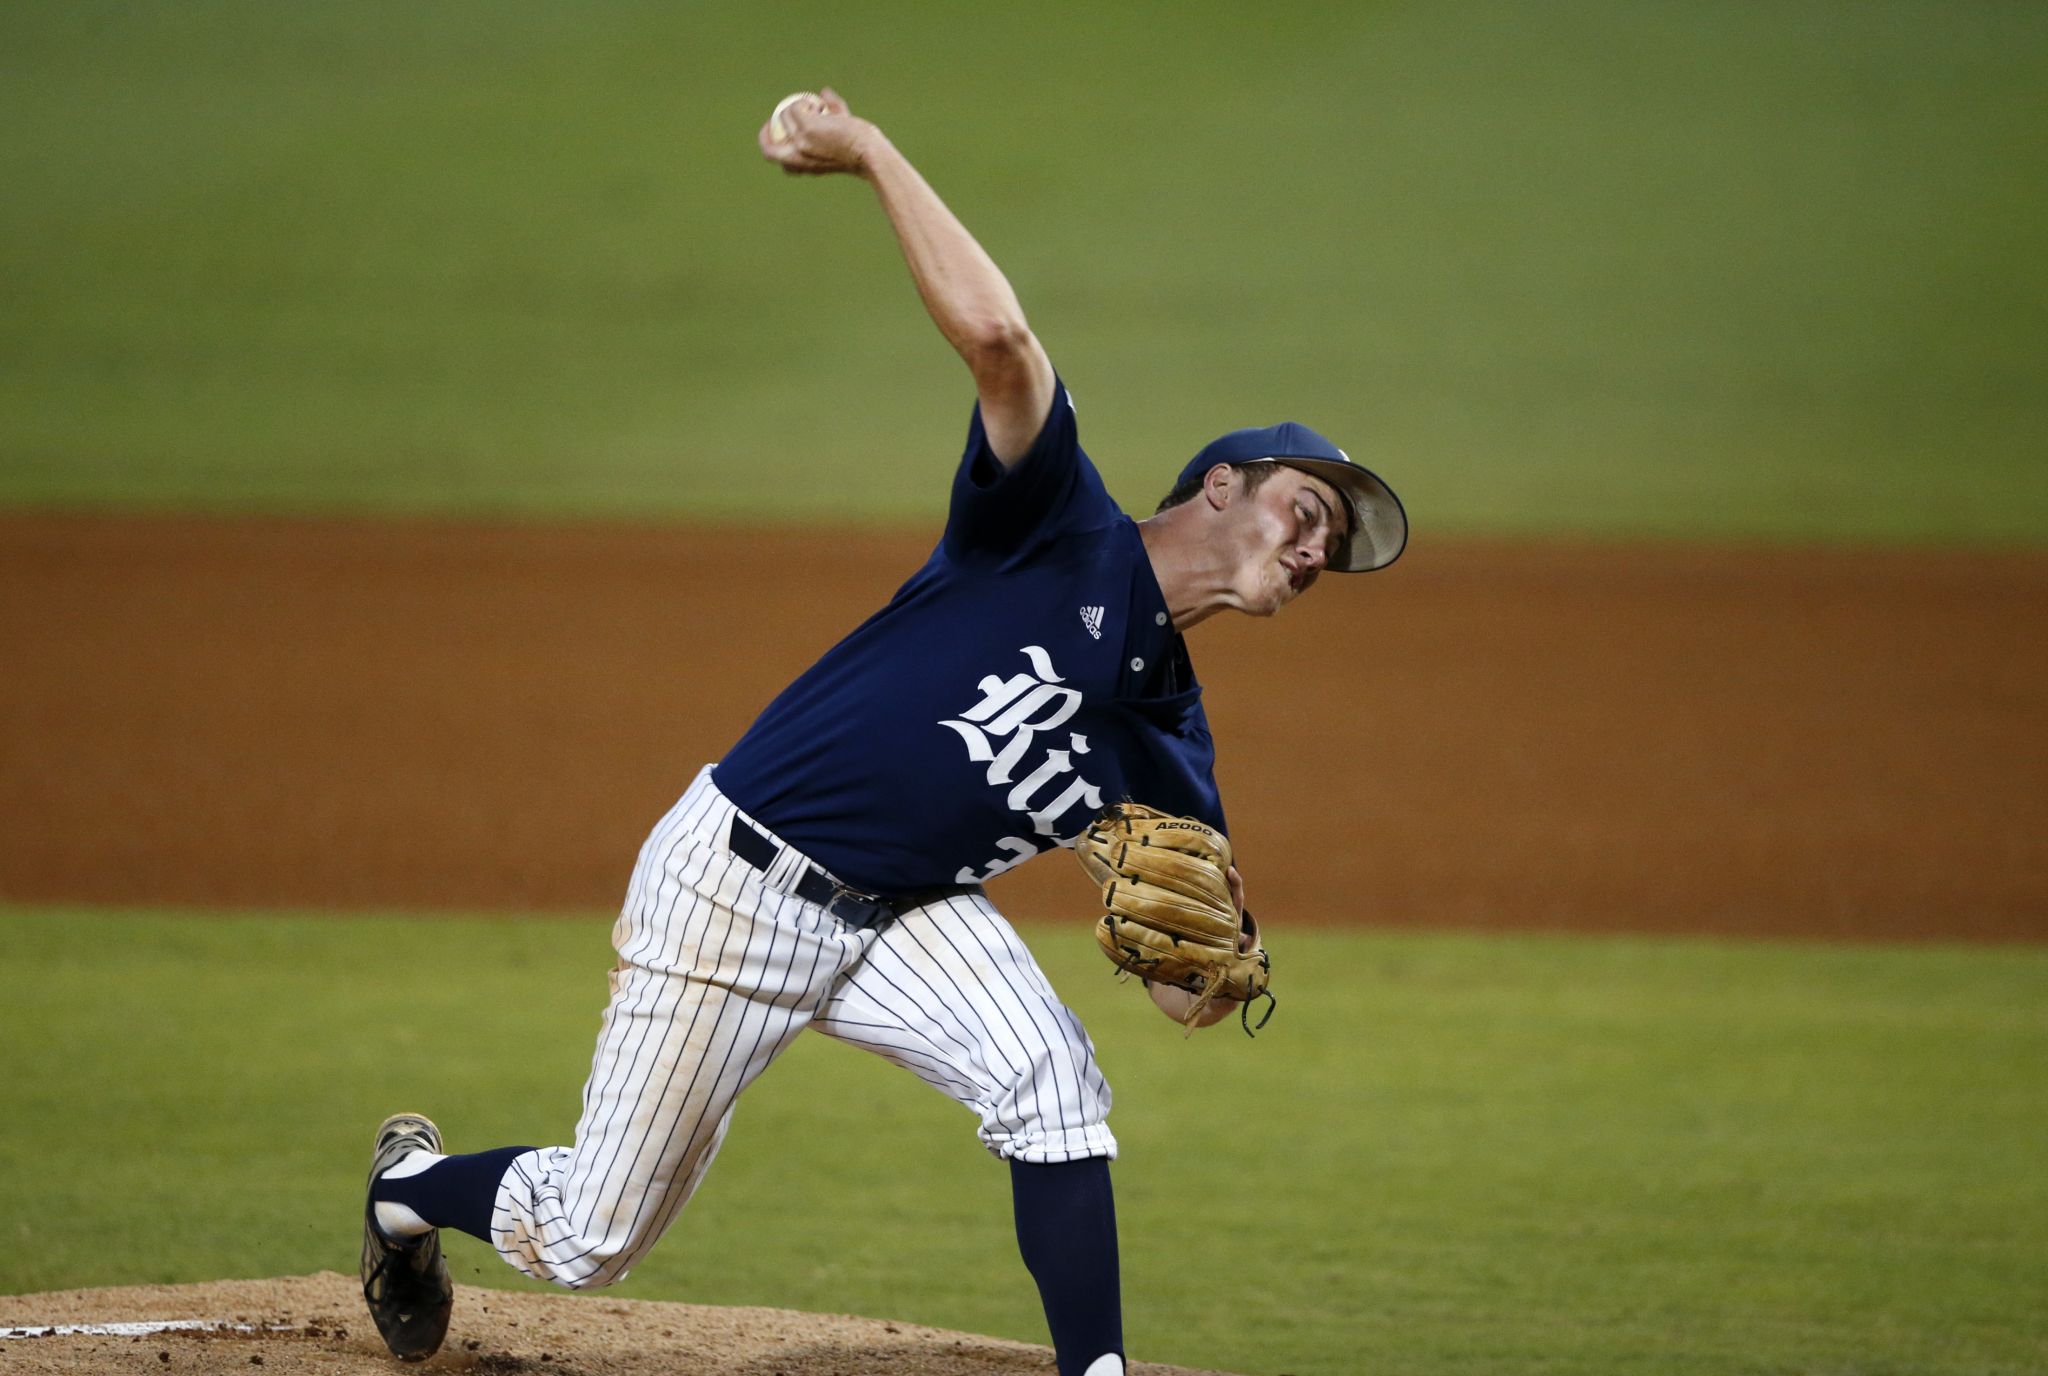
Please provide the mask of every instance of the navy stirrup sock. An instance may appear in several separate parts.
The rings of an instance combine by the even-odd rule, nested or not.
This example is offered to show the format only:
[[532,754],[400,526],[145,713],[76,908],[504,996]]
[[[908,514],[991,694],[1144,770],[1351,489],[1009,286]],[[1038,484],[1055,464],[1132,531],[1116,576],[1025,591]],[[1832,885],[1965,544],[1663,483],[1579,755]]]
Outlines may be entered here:
[[528,1146],[509,1146],[479,1153],[448,1156],[418,1174],[395,1179],[380,1177],[372,1187],[371,1200],[404,1205],[434,1227],[451,1227],[490,1243],[490,1223],[499,1184],[514,1158],[535,1149]]
[[1118,1249],[1109,1162],[1100,1157],[1055,1164],[1010,1163],[1018,1242],[1025,1264],[1038,1285],[1057,1357],[1059,1376],[1081,1376],[1092,1362],[1106,1353],[1123,1354]]

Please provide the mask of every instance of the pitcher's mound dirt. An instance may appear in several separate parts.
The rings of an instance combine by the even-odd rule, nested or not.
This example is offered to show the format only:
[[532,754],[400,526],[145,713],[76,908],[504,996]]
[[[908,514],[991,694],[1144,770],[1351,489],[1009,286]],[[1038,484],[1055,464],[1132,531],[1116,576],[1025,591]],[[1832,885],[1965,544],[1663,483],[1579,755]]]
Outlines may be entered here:
[[[365,1314],[355,1277],[322,1271],[308,1276],[184,1285],[91,1289],[0,1298],[0,1328],[111,1324],[138,1321],[212,1320],[235,1327],[138,1333],[68,1333],[0,1339],[0,1372],[11,1373],[334,1373],[467,1372],[485,1376],[715,1376],[978,1376],[1053,1372],[1049,1348],[859,1317],[467,1288],[458,1292],[454,1323],[442,1353],[422,1365],[403,1365],[390,1357]],[[1130,1369],[1139,1376],[1221,1376],[1187,1368],[1138,1363]]]

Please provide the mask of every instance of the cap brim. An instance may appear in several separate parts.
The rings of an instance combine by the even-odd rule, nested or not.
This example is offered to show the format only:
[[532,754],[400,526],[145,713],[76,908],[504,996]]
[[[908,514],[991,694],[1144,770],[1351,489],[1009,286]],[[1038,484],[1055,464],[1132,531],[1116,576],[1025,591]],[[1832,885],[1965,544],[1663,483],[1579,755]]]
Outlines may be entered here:
[[1345,495],[1353,516],[1353,530],[1326,567],[1333,572],[1363,572],[1384,568],[1400,556],[1407,542],[1408,526],[1404,509],[1396,494],[1377,475],[1359,465],[1336,460],[1308,457],[1274,456],[1272,461],[1310,473],[1331,483]]

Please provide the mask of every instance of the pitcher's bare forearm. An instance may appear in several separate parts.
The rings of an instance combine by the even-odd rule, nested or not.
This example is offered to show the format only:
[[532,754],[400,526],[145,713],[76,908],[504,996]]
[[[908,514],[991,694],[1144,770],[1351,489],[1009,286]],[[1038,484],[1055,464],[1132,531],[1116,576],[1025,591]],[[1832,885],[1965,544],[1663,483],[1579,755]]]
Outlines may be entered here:
[[1022,457],[1041,427],[1052,397],[1053,371],[1044,351],[1030,331],[1021,306],[1005,275],[912,165],[877,129],[865,150],[862,175],[872,184],[895,232],[921,299],[939,330],[969,364],[981,397],[984,423],[994,452],[1006,463]]
[[1053,371],[1042,347],[1032,334],[1012,288],[998,267],[905,157],[872,122],[852,116],[843,100],[828,88],[818,96],[789,106],[781,115],[787,137],[777,140],[767,124],[759,134],[763,155],[796,174],[854,173],[873,185],[898,241],[924,306],[943,335],[967,363],[975,379],[990,447],[1006,465],[1022,457],[1042,427],[1052,398]]

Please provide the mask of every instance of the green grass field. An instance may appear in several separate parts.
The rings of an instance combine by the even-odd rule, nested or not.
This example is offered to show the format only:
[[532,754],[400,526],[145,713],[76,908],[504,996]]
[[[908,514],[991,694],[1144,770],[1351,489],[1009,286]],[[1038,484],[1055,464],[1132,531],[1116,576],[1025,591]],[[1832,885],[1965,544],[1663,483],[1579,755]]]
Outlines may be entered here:
[[[1140,1356],[1256,1373],[2022,1373],[2048,1368],[2040,1263],[2048,1203],[2048,950],[2004,948],[1842,948],[1687,941],[1288,932],[1279,945],[1284,1006],[1257,1043],[1220,1029],[1187,1043],[1133,991],[1115,984],[1080,928],[1027,928],[1051,976],[1089,1023],[1117,1092],[1118,1183],[1131,1337]],[[367,1132],[390,1108],[427,1108],[462,1146],[560,1139],[571,1126],[609,967],[605,920],[247,918],[21,909],[0,915],[0,1030],[11,1068],[0,1080],[0,1167],[12,1183],[0,1291],[351,1269]],[[880,1062],[812,1036],[747,1095],[720,1163],[681,1224],[620,1294],[864,1313],[1037,1339],[1041,1318],[1010,1238],[1006,1173],[973,1141],[971,1116]],[[457,1241],[459,1279],[526,1285],[477,1245]]]
[[0,504],[886,520],[937,512],[970,397],[963,373],[921,315],[872,199],[857,184],[789,184],[756,158],[752,130],[783,91],[832,80],[893,133],[1004,263],[1079,400],[1086,439],[1126,504],[1147,503],[1195,446],[1223,429],[1295,415],[1387,470],[1422,529],[1999,542],[2048,540],[2048,260],[2039,252],[2048,8],[1989,0],[1803,0],[1706,6],[1617,0],[1560,3],[1027,6],[644,4],[25,3],[0,13]]

